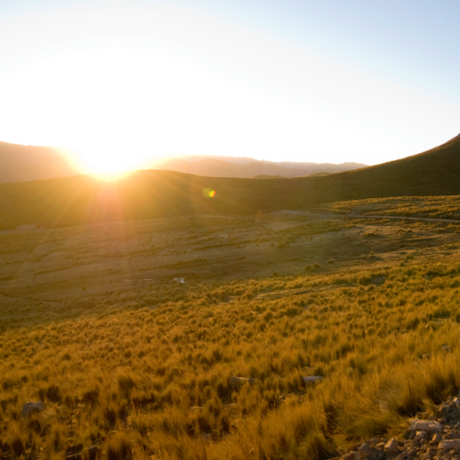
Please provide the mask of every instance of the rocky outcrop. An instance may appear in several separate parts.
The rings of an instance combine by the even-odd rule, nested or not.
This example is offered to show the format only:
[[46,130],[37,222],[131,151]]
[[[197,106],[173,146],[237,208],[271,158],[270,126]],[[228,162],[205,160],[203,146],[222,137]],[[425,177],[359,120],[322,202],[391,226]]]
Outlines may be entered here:
[[346,460],[430,460],[460,460],[460,398],[451,398],[446,402],[440,405],[436,416],[432,416],[427,420],[414,420],[402,439],[374,438],[351,449],[339,458]]

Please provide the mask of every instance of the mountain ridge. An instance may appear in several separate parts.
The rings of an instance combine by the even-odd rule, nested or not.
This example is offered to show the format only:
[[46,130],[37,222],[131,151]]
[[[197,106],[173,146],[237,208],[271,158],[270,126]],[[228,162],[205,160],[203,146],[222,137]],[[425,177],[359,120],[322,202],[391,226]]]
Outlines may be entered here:
[[366,167],[368,166],[360,163],[346,162],[340,164],[326,163],[300,162],[274,162],[262,160],[258,160],[244,157],[244,164],[241,159],[236,157],[234,162],[228,157],[219,158],[215,156],[207,157],[194,156],[192,157],[172,158],[159,163],[153,166],[152,169],[161,170],[168,170],[211,177],[244,177],[249,178],[262,175],[292,177],[303,176],[320,173],[333,173]]
[[[362,167],[367,165],[355,163],[345,163],[338,165],[327,163],[322,164],[303,162],[278,162],[262,161],[247,157],[240,157],[195,155],[168,159],[158,162],[147,162],[145,169],[150,163],[150,169],[170,170],[192,174],[214,177],[251,177],[262,175],[292,177],[306,175],[319,172],[324,173],[329,173]],[[75,175],[80,173],[57,148],[15,144],[0,141],[0,183],[36,180]]]
[[12,228],[24,224],[53,227],[112,221],[123,221],[175,216],[210,214],[218,215],[233,214],[258,215],[280,210],[305,210],[317,205],[331,202],[384,197],[411,196],[460,195],[460,135],[440,146],[403,159],[355,170],[332,174],[305,177],[256,179],[200,176],[169,171],[147,170],[137,171],[117,182],[105,183],[84,175],[28,182],[0,184],[0,228]]

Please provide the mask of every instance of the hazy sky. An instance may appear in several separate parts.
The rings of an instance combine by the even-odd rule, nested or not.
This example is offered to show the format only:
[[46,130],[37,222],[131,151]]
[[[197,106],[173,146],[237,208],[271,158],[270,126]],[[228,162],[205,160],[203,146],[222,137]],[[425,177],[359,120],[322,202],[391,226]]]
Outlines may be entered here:
[[0,0],[0,140],[22,144],[66,146],[77,150],[90,167],[104,169],[142,166],[143,158],[168,155],[199,154],[246,156],[275,161],[358,162],[374,164],[414,154],[444,142],[460,133],[459,1],[395,0],[275,0],[176,0],[162,1]]

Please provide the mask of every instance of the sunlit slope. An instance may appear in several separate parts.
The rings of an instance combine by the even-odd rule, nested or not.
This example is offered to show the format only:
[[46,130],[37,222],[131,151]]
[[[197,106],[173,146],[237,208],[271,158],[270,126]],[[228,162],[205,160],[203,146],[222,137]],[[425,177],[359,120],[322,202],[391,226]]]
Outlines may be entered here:
[[[6,184],[0,184],[0,228],[9,228],[24,224],[51,226],[72,225],[119,220],[132,220],[185,215],[217,213],[222,214],[246,214],[260,211],[265,212],[283,208],[293,195],[298,184],[283,180],[279,182],[229,178],[211,178],[168,171],[138,171],[116,182],[99,181],[91,176],[77,176],[48,180]],[[278,192],[273,193],[273,187],[277,187]]]
[[[420,154],[400,160],[358,170],[316,177],[258,179],[204,177],[168,171],[138,171],[123,179],[113,183],[101,182],[89,176],[79,176],[21,183],[0,184],[0,227],[9,228],[22,224],[30,224],[51,226],[70,225],[118,220],[133,220],[169,216],[199,214],[255,214],[287,209],[306,209],[313,205],[330,202],[357,199],[397,196],[423,196],[460,194],[460,136],[436,148]],[[213,197],[208,196],[211,190],[216,191]]]

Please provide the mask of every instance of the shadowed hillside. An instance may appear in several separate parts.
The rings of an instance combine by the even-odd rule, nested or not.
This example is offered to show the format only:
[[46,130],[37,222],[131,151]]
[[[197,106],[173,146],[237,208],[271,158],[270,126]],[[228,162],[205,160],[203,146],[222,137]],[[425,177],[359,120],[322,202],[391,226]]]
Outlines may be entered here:
[[41,179],[45,179],[76,174],[77,170],[71,166],[64,156],[60,154],[57,150],[50,147],[44,147],[26,146],[0,142],[0,182],[16,182]]
[[[290,178],[275,178],[263,180],[238,178],[216,178],[191,175],[167,171],[138,171],[124,179],[113,183],[100,182],[89,176],[80,176],[22,183],[0,184],[0,224],[3,229],[23,224],[54,226],[118,220],[132,220],[156,217],[199,214],[255,214],[287,209],[306,209],[317,204],[356,199],[398,196],[460,195],[460,135],[450,141],[432,150],[400,160],[358,170],[322,176]],[[212,198],[208,195],[211,190],[216,192]]]

